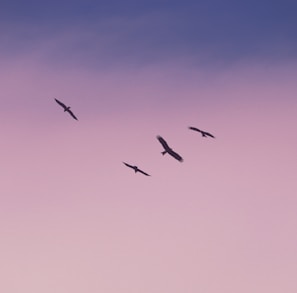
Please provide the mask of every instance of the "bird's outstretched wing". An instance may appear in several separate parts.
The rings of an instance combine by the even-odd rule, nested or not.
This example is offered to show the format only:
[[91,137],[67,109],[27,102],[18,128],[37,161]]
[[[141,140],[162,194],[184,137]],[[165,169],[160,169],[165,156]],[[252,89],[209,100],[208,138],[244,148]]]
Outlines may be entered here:
[[161,136],[157,136],[157,138],[162,145],[164,149],[168,151],[169,149],[170,151],[170,148],[167,143]]
[[67,111],[75,120],[79,120],[77,118],[69,108]]
[[127,163],[123,162],[123,164],[127,165],[126,166],[131,168],[134,169],[134,166],[131,165]]
[[213,138],[215,138],[215,135],[214,137],[211,133],[205,132],[204,131],[205,135],[209,136]]
[[170,155],[180,162],[183,162],[183,158],[177,153],[171,149],[167,152],[170,154]]
[[55,100],[60,106],[64,108],[64,110],[67,108],[66,105],[59,101],[60,100],[55,99]]
[[195,127],[188,127],[189,129],[199,132],[201,132],[201,130]]
[[151,176],[150,175],[143,171],[139,169],[138,168],[138,172],[139,172],[147,176]]

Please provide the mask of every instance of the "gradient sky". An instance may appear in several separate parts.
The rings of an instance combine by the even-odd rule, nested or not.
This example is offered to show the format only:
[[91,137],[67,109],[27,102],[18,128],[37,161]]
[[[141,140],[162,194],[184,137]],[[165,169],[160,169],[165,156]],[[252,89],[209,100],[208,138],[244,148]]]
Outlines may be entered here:
[[[297,98],[297,22],[295,1],[133,1],[34,1],[1,1],[0,12],[1,147],[0,226],[1,237],[0,246],[0,291],[7,293],[78,293],[82,292],[127,293],[251,293],[297,293],[297,212],[297,158]],[[167,155],[161,156],[162,148],[155,136],[162,135],[173,148],[185,158],[181,164]],[[75,121],[55,103],[54,97],[71,106],[80,121]],[[215,134],[216,139],[204,138],[186,128],[195,126]],[[137,174],[123,165],[123,161],[136,165],[153,176],[148,177]]]

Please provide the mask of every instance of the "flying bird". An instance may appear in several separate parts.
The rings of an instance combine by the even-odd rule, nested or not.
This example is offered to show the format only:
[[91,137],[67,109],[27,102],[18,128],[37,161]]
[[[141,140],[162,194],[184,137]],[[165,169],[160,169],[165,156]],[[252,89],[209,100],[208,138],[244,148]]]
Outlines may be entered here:
[[199,132],[202,134],[202,137],[207,137],[208,136],[214,138],[215,138],[211,133],[204,131],[201,130],[197,128],[193,127],[189,127],[189,129]]
[[168,145],[166,141],[160,136],[157,136],[157,138],[162,145],[164,149],[164,150],[165,151],[161,152],[164,156],[167,153],[173,157],[177,160],[181,162],[183,162],[183,158],[178,154],[171,149]]
[[75,120],[79,120],[77,118],[70,109],[70,108],[71,107],[67,106],[58,100],[56,98],[55,100],[64,110],[64,112],[68,112]]
[[150,175],[140,169],[136,166],[133,166],[124,162],[122,163],[126,165],[126,166],[131,168],[134,169],[135,173],[139,172],[147,176],[151,176]]

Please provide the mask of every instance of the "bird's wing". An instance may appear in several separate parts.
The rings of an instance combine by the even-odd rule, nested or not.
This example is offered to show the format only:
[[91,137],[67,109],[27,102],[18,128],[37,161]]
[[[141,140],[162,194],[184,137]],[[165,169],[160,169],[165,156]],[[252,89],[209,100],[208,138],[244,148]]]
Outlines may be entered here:
[[77,118],[69,108],[67,111],[75,120],[79,120]]
[[143,171],[139,169],[138,170],[139,172],[147,176],[151,176],[150,175]]
[[175,152],[171,149],[168,153],[177,160],[181,162],[183,162],[183,158],[177,153]]
[[131,168],[134,169],[134,166],[128,164],[124,162],[122,163],[126,165],[126,166]]
[[165,150],[169,150],[170,148],[167,143],[161,136],[157,136],[157,138],[162,145]]
[[67,108],[66,105],[59,101],[60,100],[55,99],[56,102],[65,109]]
[[211,134],[207,132],[205,132],[205,134],[213,138],[214,138],[216,137]]
[[201,132],[201,130],[197,128],[193,127],[189,127],[189,129],[196,131]]

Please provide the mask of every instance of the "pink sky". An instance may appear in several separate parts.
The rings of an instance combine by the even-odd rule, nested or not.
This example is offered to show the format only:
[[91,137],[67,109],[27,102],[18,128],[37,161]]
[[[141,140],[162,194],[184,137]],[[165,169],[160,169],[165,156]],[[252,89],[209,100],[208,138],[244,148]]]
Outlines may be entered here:
[[[296,274],[297,270],[297,212],[296,110],[297,106],[296,64],[278,64],[244,63],[228,68],[200,70],[177,64],[160,64],[148,67],[89,72],[81,68],[59,68],[28,58],[0,68],[1,86],[1,121],[2,143],[0,201],[0,258],[1,292],[10,293],[63,293],[67,292],[142,293],[188,292],[227,293],[297,292]],[[162,147],[155,138],[158,134],[163,136],[173,148],[183,156],[185,161],[181,164],[170,157],[161,155]],[[73,121],[52,99],[58,98],[71,106],[80,121]],[[205,139],[186,128],[193,125],[213,133],[217,139]],[[153,176],[147,178],[123,166],[122,161],[137,165]]]

